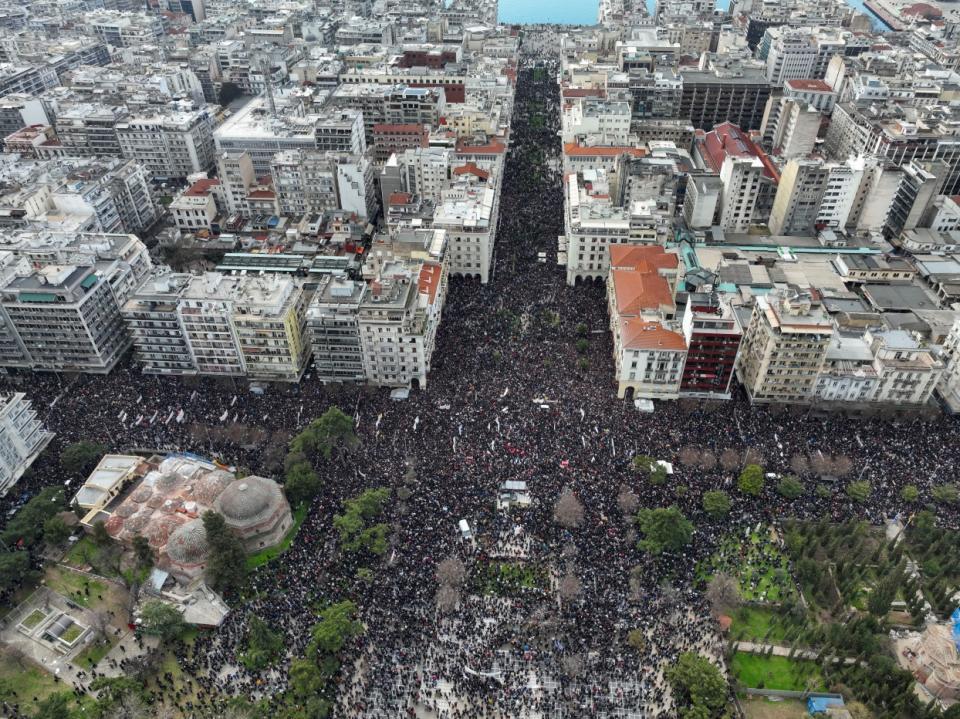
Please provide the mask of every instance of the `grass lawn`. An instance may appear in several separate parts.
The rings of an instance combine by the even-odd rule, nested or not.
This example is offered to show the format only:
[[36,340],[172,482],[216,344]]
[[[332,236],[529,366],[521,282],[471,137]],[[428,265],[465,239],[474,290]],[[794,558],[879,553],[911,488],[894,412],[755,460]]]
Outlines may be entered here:
[[724,573],[738,578],[742,597],[745,601],[760,602],[780,602],[795,593],[795,587],[789,572],[789,560],[771,539],[769,529],[765,526],[745,537],[742,533],[731,533],[726,536],[717,552],[708,560],[699,564],[697,568],[697,578],[704,582],[717,573]]
[[79,624],[73,623],[65,630],[61,636],[62,641],[66,642],[67,644],[71,644],[79,638],[83,632],[83,629]]
[[88,563],[85,558],[86,554],[91,554],[95,551],[96,547],[92,539],[89,535],[85,535],[71,546],[64,556],[62,562],[78,568],[85,567]]
[[97,665],[102,658],[107,655],[115,644],[114,637],[98,637],[73,659],[73,664],[86,668],[91,668]]
[[733,623],[730,630],[732,636],[745,639],[773,643],[783,640],[786,635],[787,626],[781,617],[771,610],[757,607],[743,606],[736,611],[733,616]]
[[104,583],[74,572],[57,567],[49,567],[46,574],[46,584],[52,590],[66,597],[81,606],[88,607],[98,602],[98,596],[103,596],[107,589]]
[[248,570],[252,570],[270,561],[288,549],[291,545],[301,525],[306,517],[309,505],[305,502],[299,505],[293,515],[293,524],[283,539],[279,544],[272,546],[254,554],[249,555],[246,560]]
[[[63,692],[69,693],[69,687],[54,681],[54,677],[26,659],[19,665],[5,652],[0,654],[0,699],[13,703],[20,703],[22,707],[31,707],[33,697],[43,700],[52,694]],[[78,702],[72,693],[68,704],[72,709],[91,708],[94,700],[86,695]]]
[[818,667],[813,661],[800,661],[778,656],[764,656],[737,651],[731,664],[731,671],[744,686],[751,688],[764,688],[800,691],[809,688],[818,691],[824,690],[824,683]]
[[43,621],[48,616],[45,612],[39,609],[34,609],[29,615],[22,620],[21,624],[28,629],[33,629]]

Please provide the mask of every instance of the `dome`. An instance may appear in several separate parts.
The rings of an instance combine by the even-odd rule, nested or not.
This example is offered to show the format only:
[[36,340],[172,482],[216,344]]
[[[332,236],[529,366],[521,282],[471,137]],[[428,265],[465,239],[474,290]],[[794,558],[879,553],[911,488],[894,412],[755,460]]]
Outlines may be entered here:
[[153,491],[151,487],[142,484],[136,491],[134,491],[130,497],[131,500],[137,503],[143,503],[150,499],[153,493]]
[[159,548],[166,544],[173,532],[183,524],[178,515],[161,515],[152,517],[143,533],[152,548]]
[[255,523],[273,514],[283,501],[283,496],[279,486],[272,480],[260,477],[252,476],[233,482],[227,486],[215,501],[215,510],[222,514],[229,524],[238,525],[246,525]]
[[219,494],[228,486],[232,483],[234,479],[233,475],[222,470],[214,470],[206,473],[195,481],[192,490],[192,497],[198,502],[205,505],[211,505]]
[[170,560],[176,563],[187,565],[200,563],[206,559],[209,549],[206,532],[202,520],[198,518],[183,525],[171,534],[167,543],[166,552]]

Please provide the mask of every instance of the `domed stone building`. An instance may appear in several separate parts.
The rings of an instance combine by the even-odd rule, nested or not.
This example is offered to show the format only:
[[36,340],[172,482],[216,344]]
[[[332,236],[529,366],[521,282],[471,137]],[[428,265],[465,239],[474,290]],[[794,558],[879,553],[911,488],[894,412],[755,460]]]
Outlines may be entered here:
[[230,482],[218,495],[213,504],[213,510],[221,514],[230,528],[243,543],[247,552],[254,552],[277,543],[281,540],[292,525],[292,514],[288,503],[279,485],[273,480],[257,476],[250,476]]
[[165,551],[170,571],[181,578],[193,579],[199,576],[204,572],[209,553],[206,531],[200,517],[178,527],[170,536],[166,544]]

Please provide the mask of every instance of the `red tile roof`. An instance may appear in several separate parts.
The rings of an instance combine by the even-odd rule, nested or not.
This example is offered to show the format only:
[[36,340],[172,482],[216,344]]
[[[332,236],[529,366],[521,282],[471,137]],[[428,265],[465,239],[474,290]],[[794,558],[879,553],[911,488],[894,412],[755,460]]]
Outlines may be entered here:
[[389,195],[388,200],[388,205],[403,205],[408,204],[412,201],[412,196],[410,193],[402,192],[394,192]]
[[822,80],[816,79],[792,79],[785,82],[790,88],[801,91],[832,92],[832,88]]
[[506,150],[506,145],[495,139],[484,145],[469,145],[460,140],[457,141],[455,148],[456,154],[503,154]]
[[201,179],[193,183],[184,194],[186,196],[204,196],[208,195],[213,187],[220,185],[220,179]]
[[745,158],[755,158],[761,161],[764,167],[764,174],[778,182],[780,173],[763,150],[758,147],[738,126],[730,122],[725,122],[716,126],[706,134],[703,141],[704,157],[714,172],[719,172],[724,160],[728,157]]
[[609,247],[611,269],[631,269],[647,272],[662,269],[676,269],[679,265],[679,259],[677,254],[669,253],[660,245],[635,246],[616,244]]
[[652,311],[658,310],[662,307],[674,308],[674,300],[667,280],[648,267],[648,271],[624,270],[611,270],[611,278],[615,294],[618,312],[621,317],[638,316],[645,310]]
[[622,343],[625,348],[647,350],[682,351],[688,348],[682,335],[664,328],[659,322],[647,322],[637,318],[627,318],[620,321]]
[[248,193],[248,199],[272,199],[276,197],[275,192],[270,190],[255,190]]
[[591,97],[606,98],[606,91],[601,88],[564,88],[562,91],[562,98],[574,98]]
[[489,172],[481,169],[474,163],[469,162],[461,166],[457,167],[453,169],[454,176],[458,176],[466,174],[471,174],[483,180],[487,180],[489,177]]
[[418,279],[418,288],[420,293],[427,295],[429,303],[433,303],[440,285],[442,270],[440,266],[434,263],[424,263],[421,268]]

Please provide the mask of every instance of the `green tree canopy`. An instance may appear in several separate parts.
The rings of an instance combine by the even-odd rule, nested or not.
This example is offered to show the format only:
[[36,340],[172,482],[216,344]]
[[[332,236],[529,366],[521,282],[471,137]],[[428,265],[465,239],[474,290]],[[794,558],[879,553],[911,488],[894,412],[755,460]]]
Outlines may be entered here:
[[667,669],[666,675],[676,695],[681,718],[690,719],[709,719],[722,716],[727,702],[727,684],[718,668],[703,656],[692,652],[683,652],[673,666]]
[[343,444],[349,446],[355,445],[358,440],[354,432],[353,419],[334,406],[328,409],[322,416],[314,420],[300,433],[291,440],[290,449],[294,452],[322,454],[325,459],[330,459],[335,448]]
[[389,526],[383,523],[371,524],[369,523],[381,515],[391,492],[388,488],[367,489],[360,496],[344,501],[344,512],[334,516],[333,523],[339,534],[341,547],[346,551],[353,552],[365,550],[380,556],[386,551],[388,544]]
[[30,547],[38,543],[43,539],[45,521],[65,509],[63,490],[59,487],[47,487],[42,490],[22,507],[7,524],[0,535],[4,543],[8,546],[20,544],[26,547]]
[[132,545],[133,550],[138,562],[141,567],[148,567],[152,566],[154,559],[153,551],[146,537],[138,534],[133,538]]
[[652,554],[659,554],[664,551],[676,551],[689,544],[693,531],[693,524],[687,520],[677,507],[672,506],[668,508],[642,509],[637,516],[637,521],[641,532],[644,536],[638,543],[638,547]]
[[284,639],[282,634],[273,630],[269,625],[254,614],[250,619],[247,635],[247,649],[241,658],[242,663],[249,669],[254,670],[264,669],[280,657],[283,651]]
[[861,503],[866,501],[869,497],[872,491],[869,482],[861,480],[862,481],[855,481],[848,484],[846,490],[847,495],[856,502]]
[[914,485],[907,485],[902,488],[900,495],[903,501],[912,503],[917,501],[919,497],[919,489]]
[[738,479],[738,488],[743,493],[752,496],[757,496],[762,492],[765,481],[763,470],[759,465],[753,464],[748,464],[742,471]]
[[931,493],[931,497],[937,502],[945,504],[955,504],[958,500],[958,489],[956,484],[948,483],[949,484],[940,485],[932,488]]
[[0,552],[0,594],[6,595],[13,592],[22,585],[30,569],[30,561],[29,554],[24,551],[15,551],[11,552]]
[[37,704],[36,710],[33,715],[34,719],[69,719],[71,716],[70,706],[72,696],[66,692],[59,692],[50,695]]
[[779,480],[777,487],[777,492],[786,499],[793,500],[801,496],[804,492],[804,485],[798,478],[792,475],[787,475]]
[[302,502],[312,500],[319,492],[322,486],[319,476],[308,462],[304,461],[290,466],[286,471],[284,483],[284,490],[290,504],[296,506]]
[[145,634],[157,636],[166,642],[174,640],[182,636],[186,628],[182,615],[179,611],[169,604],[158,600],[152,600],[145,603],[140,609],[140,627]]
[[229,530],[222,515],[212,511],[207,511],[202,518],[207,537],[209,552],[207,564],[207,578],[213,588],[227,591],[239,589],[246,578],[246,554],[239,539]]
[[66,473],[72,475],[85,475],[95,466],[102,456],[108,452],[108,447],[104,445],[85,441],[71,443],[60,452],[60,464]]
[[726,492],[717,490],[715,491],[709,491],[704,493],[702,499],[702,505],[705,512],[711,517],[718,520],[729,513],[731,506],[731,502],[729,497]]
[[54,515],[44,522],[43,529],[44,541],[51,546],[57,546],[63,543],[69,537],[71,533],[70,529],[61,517]]
[[351,601],[347,600],[329,606],[320,613],[320,620],[312,629],[312,640],[308,650],[309,654],[335,655],[343,648],[348,641],[359,634],[362,630],[362,624],[355,619],[358,607]]

